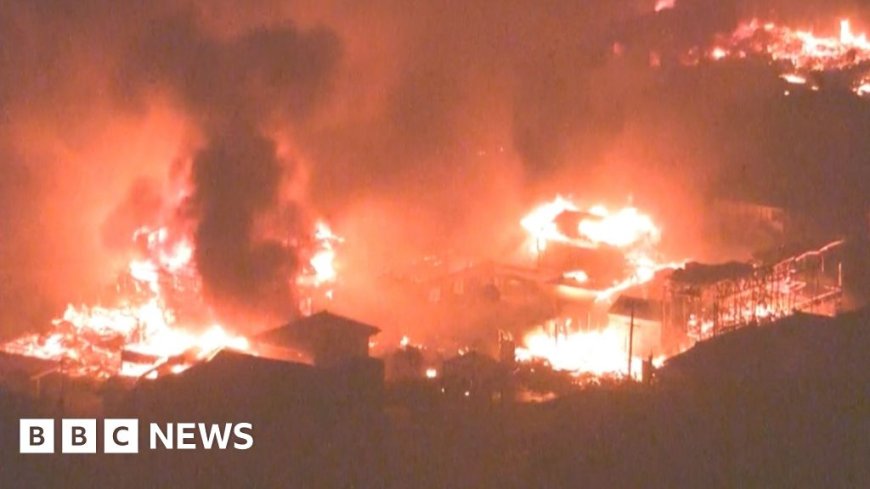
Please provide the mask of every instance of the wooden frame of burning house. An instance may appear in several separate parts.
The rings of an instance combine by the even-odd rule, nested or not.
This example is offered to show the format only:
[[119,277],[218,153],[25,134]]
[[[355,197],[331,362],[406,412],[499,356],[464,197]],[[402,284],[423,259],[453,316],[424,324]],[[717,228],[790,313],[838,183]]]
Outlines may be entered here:
[[681,332],[691,340],[702,340],[746,326],[768,322],[800,311],[833,316],[838,308],[843,289],[842,278],[842,257],[837,253],[844,241],[838,240],[808,251],[796,252],[799,247],[785,248],[762,254],[755,263],[732,262],[714,265],[691,263],[673,273],[665,287],[664,318],[666,330]]

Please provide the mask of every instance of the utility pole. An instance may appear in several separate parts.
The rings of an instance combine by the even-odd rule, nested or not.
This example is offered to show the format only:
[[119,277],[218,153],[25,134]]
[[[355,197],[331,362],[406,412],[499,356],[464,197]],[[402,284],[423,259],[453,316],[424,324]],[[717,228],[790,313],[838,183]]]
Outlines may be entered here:
[[628,350],[627,369],[627,374],[628,380],[631,380],[632,354],[633,352],[633,333],[634,327],[635,305],[635,301],[632,299],[630,299],[631,309],[630,321],[629,340]]

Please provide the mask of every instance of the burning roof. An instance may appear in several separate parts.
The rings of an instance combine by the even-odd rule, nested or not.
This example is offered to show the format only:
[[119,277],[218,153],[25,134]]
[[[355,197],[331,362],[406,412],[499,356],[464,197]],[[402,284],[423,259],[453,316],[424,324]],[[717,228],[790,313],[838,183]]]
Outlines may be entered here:
[[[4,121],[0,161],[13,184],[1,182],[4,216],[3,262],[50,263],[34,284],[57,284],[66,297],[86,296],[84,305],[70,304],[46,331],[25,335],[0,346],[3,351],[61,363],[70,374],[98,377],[181,371],[228,347],[244,349],[253,326],[274,325],[329,304],[341,271],[337,260],[342,239],[313,208],[362,215],[392,259],[406,244],[383,231],[392,225],[444,249],[455,242],[497,256],[492,230],[531,194],[567,181],[576,193],[595,191],[588,201],[560,196],[537,207],[520,220],[528,241],[525,270],[499,267],[490,274],[559,289],[544,300],[567,337],[596,322],[584,318],[584,308],[607,310],[624,292],[682,264],[663,255],[659,245],[668,212],[676,216],[694,209],[675,204],[669,193],[703,197],[716,170],[758,163],[778,179],[744,178],[791,191],[778,177],[818,182],[809,172],[792,170],[812,160],[826,177],[830,166],[864,162],[863,109],[852,100],[818,115],[814,106],[771,102],[767,85],[800,84],[812,90],[824,74],[842,75],[857,95],[865,94],[870,44],[856,21],[841,21],[837,34],[805,29],[803,25],[747,19],[734,29],[725,21],[669,27],[668,18],[681,22],[682,4],[665,0],[640,6],[633,2],[564,2],[554,11],[472,2],[469,8],[420,7],[406,18],[394,17],[391,3],[371,14],[378,22],[333,5],[269,15],[237,16],[225,6],[125,7],[106,17],[88,5],[71,7],[69,19],[48,10],[13,3],[0,8],[0,26],[11,25],[9,48],[0,59]],[[637,18],[656,20],[655,41],[681,49],[683,30],[695,44],[673,69],[652,70],[628,56],[618,37],[635,27]],[[77,287],[123,258],[125,265],[114,296],[97,299]],[[321,336],[363,338],[372,334],[320,327],[287,333],[297,343],[319,344]],[[735,68],[751,57],[763,69],[717,83],[722,70],[692,70],[694,64]],[[369,198],[411,209],[395,222],[369,212]],[[689,266],[674,277],[697,282],[728,273]],[[352,277],[361,284],[382,265],[365,250],[357,251],[366,272]],[[51,269],[59,263],[77,264],[87,246],[94,258],[62,278]],[[866,165],[851,165],[858,169],[831,178],[858,188]],[[494,302],[504,297],[494,284],[486,283],[482,295]],[[833,190],[804,195],[833,202],[844,193]],[[765,143],[772,129],[781,129],[793,137]],[[638,191],[626,206],[604,200]],[[641,46],[661,66],[657,45]],[[465,292],[462,274],[444,277]],[[566,249],[566,261],[545,259]],[[860,207],[866,199],[842,197]],[[43,172],[42,161],[60,162]],[[31,206],[14,219],[22,202]],[[751,142],[757,153],[735,142]],[[758,93],[740,91],[761,84]]]
[[[45,332],[25,335],[0,345],[0,351],[26,357],[31,357],[57,362],[65,374],[105,379],[117,375],[130,377],[153,376],[184,371],[194,363],[208,359],[225,347],[246,350],[250,347],[246,337],[229,331],[216,322],[215,313],[203,300],[199,270],[194,260],[194,248],[189,238],[172,234],[167,227],[151,228],[143,225],[134,232],[132,240],[141,245],[142,254],[131,259],[119,277],[111,305],[78,306],[68,305],[62,317],[53,321],[52,328]],[[298,276],[300,289],[313,292],[322,286],[330,287],[335,279],[334,246],[340,239],[331,232],[325,223],[318,222],[310,251],[310,267]]]

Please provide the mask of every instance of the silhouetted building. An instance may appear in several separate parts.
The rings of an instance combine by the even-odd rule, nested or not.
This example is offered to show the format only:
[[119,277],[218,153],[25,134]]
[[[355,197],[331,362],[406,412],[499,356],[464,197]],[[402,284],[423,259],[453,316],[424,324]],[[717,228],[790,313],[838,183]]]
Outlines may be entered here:
[[283,326],[262,333],[255,338],[256,343],[309,355],[316,367],[330,367],[342,365],[354,360],[369,358],[369,338],[380,332],[379,328],[341,316],[324,311],[300,319]]

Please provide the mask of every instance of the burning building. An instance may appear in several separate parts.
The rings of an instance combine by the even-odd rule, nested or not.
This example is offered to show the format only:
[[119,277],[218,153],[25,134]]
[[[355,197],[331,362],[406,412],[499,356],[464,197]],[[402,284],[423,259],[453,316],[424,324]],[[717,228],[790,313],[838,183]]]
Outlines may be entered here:
[[[120,274],[105,304],[89,305],[68,305],[62,317],[55,319],[50,328],[40,333],[30,333],[0,344],[3,360],[0,369],[6,384],[42,400],[70,398],[76,393],[90,392],[94,404],[99,404],[100,386],[108,381],[133,386],[139,381],[180,374],[194,365],[208,361],[225,348],[253,353],[248,337],[228,330],[216,322],[216,315],[203,299],[202,280],[194,260],[193,247],[188,237],[173,235],[167,227],[155,228],[141,227],[134,232],[133,239],[141,251]],[[321,221],[316,227],[308,253],[310,260],[296,278],[300,290],[304,291],[303,309],[318,301],[328,301],[335,278],[333,245],[340,240]],[[332,350],[323,345],[349,345],[347,353],[363,358],[368,356],[368,335],[360,342],[345,342],[344,337],[353,335],[339,327],[354,321],[327,315],[329,320],[315,326],[330,334],[325,341],[317,332],[293,338],[298,349],[318,360],[318,366]],[[378,332],[377,328],[361,326],[370,335]],[[315,314],[311,320],[317,321],[325,316]],[[341,323],[338,328],[329,327],[337,320]],[[308,359],[300,353],[296,361]],[[345,359],[341,354],[335,360]]]
[[[522,225],[530,234],[531,250],[539,267],[557,271],[557,278],[547,283],[547,289],[556,307],[553,315],[538,326],[521,333],[516,356],[522,361],[545,359],[554,369],[574,372],[579,375],[626,374],[632,364],[651,354],[659,356],[663,353],[661,341],[661,321],[653,297],[631,299],[628,290],[651,287],[650,282],[678,265],[669,263],[657,263],[655,247],[662,234],[650,217],[631,206],[611,213],[603,205],[592,206],[585,209],[562,196],[553,201],[539,207],[522,220]],[[638,349],[633,351],[635,327],[638,331]]]
[[[827,2],[632,0],[528,2],[380,2],[362,9],[341,1],[247,2],[95,2],[2,2],[0,13],[0,354],[0,397],[11,390],[69,413],[99,412],[221,417],[257,413],[280,430],[306,430],[301,449],[274,438],[268,463],[283,475],[289,458],[345,446],[324,434],[359,405],[378,415],[385,381],[425,387],[425,399],[505,400],[537,381],[548,398],[578,386],[639,377],[641,361],[657,364],[700,342],[797,313],[836,314],[851,270],[840,255],[853,236],[839,221],[858,220],[864,237],[868,228],[870,50],[864,9]],[[434,416],[407,432],[442,431],[452,440],[452,425]],[[388,271],[423,256],[430,267],[387,279]],[[824,242],[786,249],[797,231]],[[381,484],[338,483],[334,486],[414,486],[399,477]],[[620,452],[590,436],[595,456]],[[266,479],[274,485],[329,487],[282,478]],[[762,245],[780,247],[776,253],[747,258]],[[504,458],[514,463],[531,452],[513,449]],[[438,471],[458,456],[452,457],[431,457]],[[804,227],[802,211],[826,225]],[[739,255],[721,244],[733,240],[744,245]],[[363,422],[378,429],[386,423],[374,415]],[[543,469],[535,483],[554,486]],[[352,467],[343,453],[332,466]],[[476,478],[459,485],[494,486]],[[392,432],[373,434],[393,445]]]
[[[343,399],[360,395],[369,406],[380,402],[384,376],[383,363],[368,356],[369,338],[380,329],[350,319],[322,312],[263,333],[244,343],[242,350],[219,342],[208,348],[174,355],[165,355],[141,353],[128,346],[117,346],[113,353],[103,353],[107,356],[118,355],[112,375],[106,370],[89,370],[64,358],[54,361],[19,353],[10,353],[12,346],[0,355],[0,386],[36,400],[53,409],[86,415],[126,409],[148,409],[167,404],[161,401],[163,394],[150,395],[176,385],[197,385],[183,390],[188,394],[196,392],[198,397],[223,391],[212,384],[228,379],[227,368],[252,377],[242,382],[247,385],[258,382],[258,374],[272,371],[287,377],[286,381],[303,390],[312,384],[327,382],[331,387],[324,390],[324,403],[329,391]],[[171,380],[150,386],[158,380],[174,378],[182,375],[184,380]],[[182,395],[175,393],[170,404],[181,402]]]
[[666,289],[664,317],[668,326],[680,329],[685,325],[686,335],[695,340],[705,339],[743,326],[765,322],[801,311],[829,315],[836,314],[843,290],[843,278],[842,258],[838,253],[844,241],[838,240],[816,249],[796,253],[791,250],[779,250],[758,263],[741,263],[735,262],[717,265],[690,263],[673,273]]
[[[832,315],[837,312],[843,289],[843,239],[818,247],[802,246],[780,247],[751,261],[709,265],[692,262],[658,262],[654,246],[660,235],[651,220],[633,208],[613,214],[581,212],[578,205],[562,197],[553,202],[539,208],[523,221],[523,226],[532,233],[537,266],[562,272],[559,277],[545,284],[554,307],[554,316],[521,334],[516,356],[520,361],[544,360],[556,369],[582,374],[640,374],[641,359],[653,359],[655,364],[699,341],[745,325],[763,323],[801,311]],[[554,246],[559,248],[558,259],[544,258]],[[598,267],[602,262],[618,265]]]
[[811,30],[796,29],[773,22],[764,22],[754,18],[739,25],[730,36],[725,36],[721,43],[708,51],[710,58],[716,61],[731,58],[745,58],[749,56],[767,57],[782,69],[781,78],[788,84],[816,91],[825,84],[853,91],[859,98],[868,94],[865,77],[870,64],[870,41],[865,34],[854,33],[849,19],[840,20],[838,36],[818,35]]
[[284,326],[263,332],[255,337],[258,347],[262,350],[281,355],[280,351],[285,351],[291,358],[295,355],[302,355],[310,360],[313,365],[321,367],[332,367],[349,364],[354,361],[369,358],[369,346],[370,338],[380,332],[379,328],[327,312],[323,311],[290,323]]

